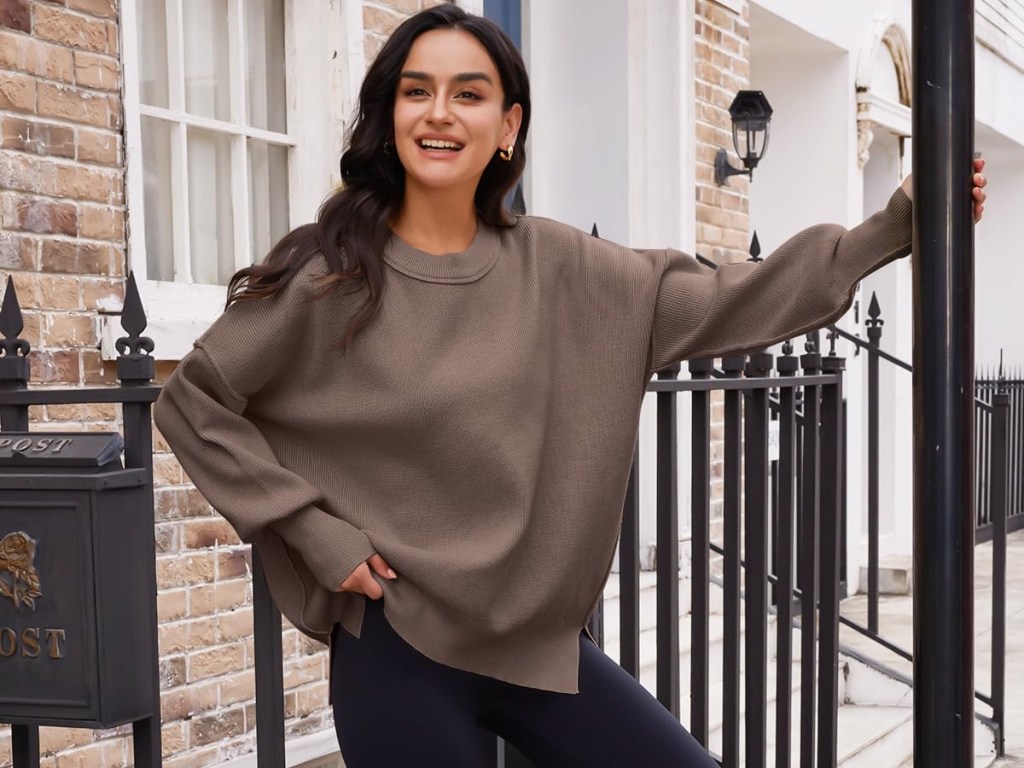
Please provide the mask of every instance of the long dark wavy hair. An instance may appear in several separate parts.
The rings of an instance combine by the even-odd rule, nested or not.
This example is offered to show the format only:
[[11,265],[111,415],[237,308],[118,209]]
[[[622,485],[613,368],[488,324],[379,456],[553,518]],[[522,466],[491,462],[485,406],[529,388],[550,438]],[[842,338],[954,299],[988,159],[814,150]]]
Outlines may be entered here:
[[369,68],[361,87],[355,117],[340,164],[342,187],[321,205],[315,221],[292,230],[271,249],[262,263],[240,269],[229,281],[227,303],[268,297],[278,293],[311,257],[322,252],[331,271],[322,281],[319,297],[345,283],[350,290],[366,289],[366,299],[348,322],[339,344],[343,350],[379,309],[383,293],[381,256],[391,222],[401,209],[405,185],[405,171],[394,149],[393,107],[401,71],[415,40],[425,32],[437,29],[459,29],[473,34],[487,50],[499,74],[504,93],[504,110],[518,103],[522,110],[522,120],[512,161],[503,161],[495,154],[482,175],[474,196],[479,217],[493,226],[509,226],[512,222],[502,202],[521,176],[526,163],[524,146],[530,120],[529,81],[522,57],[509,37],[492,21],[470,14],[453,4],[443,4],[415,14],[397,27]]

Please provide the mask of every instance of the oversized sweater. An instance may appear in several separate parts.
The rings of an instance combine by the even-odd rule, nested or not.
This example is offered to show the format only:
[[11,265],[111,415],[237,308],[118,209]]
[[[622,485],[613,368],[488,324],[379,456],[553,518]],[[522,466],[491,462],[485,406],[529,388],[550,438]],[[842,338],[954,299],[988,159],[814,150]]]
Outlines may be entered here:
[[578,637],[603,592],[616,546],[642,398],[651,373],[676,361],[765,346],[831,322],[847,309],[860,278],[911,249],[911,202],[898,190],[885,209],[850,231],[836,225],[815,226],[796,235],[760,264],[744,263],[711,269],[675,250],[634,251],[544,218],[523,217],[506,229],[480,223],[473,242],[463,253],[430,256],[392,235],[384,248],[384,296],[379,311],[342,354],[336,344],[364,296],[363,289],[312,298],[327,262],[314,257],[276,297],[235,303],[204,333],[167,382],[155,407],[155,421],[195,485],[246,541],[257,546],[276,604],[299,630],[326,642],[334,623],[359,636],[366,596],[336,590],[354,568],[376,551],[398,572],[395,581],[378,576],[386,618],[408,643],[436,662],[516,684],[566,693],[578,692]]

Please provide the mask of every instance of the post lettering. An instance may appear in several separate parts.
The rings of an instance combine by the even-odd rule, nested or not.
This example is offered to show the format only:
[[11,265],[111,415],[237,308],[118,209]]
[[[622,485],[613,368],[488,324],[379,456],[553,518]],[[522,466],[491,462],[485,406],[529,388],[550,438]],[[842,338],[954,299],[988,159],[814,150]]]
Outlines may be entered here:
[[7,448],[11,446],[12,440],[9,438],[0,439],[0,449]]
[[19,452],[23,451],[27,448],[32,444],[31,438],[23,438],[14,443],[13,450]]
[[37,440],[35,444],[32,449],[32,452],[39,453],[43,452],[49,447],[52,442],[52,438],[44,438]]
[[0,657],[7,658],[13,657],[17,649],[17,636],[13,629],[5,627],[0,629]]
[[64,438],[56,441],[54,445],[53,453],[58,453],[62,451],[67,445],[71,444],[75,440],[72,438]]
[[22,631],[21,638],[21,644],[22,646],[21,655],[26,658],[38,658],[40,654],[40,645],[39,641],[40,635],[38,628],[26,628]]
[[65,640],[65,631],[62,629],[47,629],[45,632],[47,640],[49,643],[49,655],[51,659],[59,659],[63,658],[62,652],[60,646],[60,642]]

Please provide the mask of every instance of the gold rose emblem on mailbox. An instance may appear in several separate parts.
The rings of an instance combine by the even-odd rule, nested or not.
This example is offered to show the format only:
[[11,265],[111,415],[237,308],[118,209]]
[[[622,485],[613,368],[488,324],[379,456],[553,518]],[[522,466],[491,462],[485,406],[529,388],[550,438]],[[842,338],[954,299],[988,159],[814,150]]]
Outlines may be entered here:
[[0,539],[0,598],[11,598],[16,608],[26,607],[35,610],[35,598],[42,596],[39,577],[34,565],[36,542],[25,532],[13,532]]

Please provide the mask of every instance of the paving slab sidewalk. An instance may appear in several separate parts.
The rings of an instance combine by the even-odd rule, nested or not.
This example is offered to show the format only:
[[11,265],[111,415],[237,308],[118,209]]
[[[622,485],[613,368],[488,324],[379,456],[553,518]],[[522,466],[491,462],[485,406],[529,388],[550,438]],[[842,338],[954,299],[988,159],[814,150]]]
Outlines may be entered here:
[[[1006,637],[1006,758],[996,763],[999,768],[1014,766],[1024,767],[1024,530],[1009,535],[1007,544]],[[975,687],[987,695],[991,690],[992,548],[991,542],[975,547]],[[882,596],[879,606],[880,635],[909,651],[913,646],[912,596]],[[912,664],[844,626],[841,633],[841,642],[908,675],[912,675]],[[866,626],[867,602],[865,595],[857,595],[842,602],[842,614]],[[989,715],[989,707],[979,703],[978,711]]]

